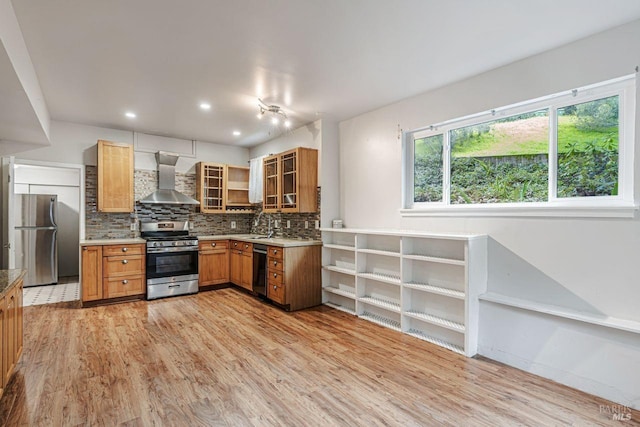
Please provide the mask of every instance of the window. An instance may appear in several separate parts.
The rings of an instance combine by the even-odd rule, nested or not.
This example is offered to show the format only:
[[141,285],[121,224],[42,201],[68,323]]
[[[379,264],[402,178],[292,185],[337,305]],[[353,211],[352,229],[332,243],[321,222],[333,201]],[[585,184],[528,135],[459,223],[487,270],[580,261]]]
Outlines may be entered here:
[[433,211],[482,210],[539,208],[596,206],[603,207],[620,206],[633,207],[632,175],[633,155],[633,125],[635,114],[635,76],[625,78],[546,97],[439,124],[407,134],[406,167],[407,191],[404,214]]

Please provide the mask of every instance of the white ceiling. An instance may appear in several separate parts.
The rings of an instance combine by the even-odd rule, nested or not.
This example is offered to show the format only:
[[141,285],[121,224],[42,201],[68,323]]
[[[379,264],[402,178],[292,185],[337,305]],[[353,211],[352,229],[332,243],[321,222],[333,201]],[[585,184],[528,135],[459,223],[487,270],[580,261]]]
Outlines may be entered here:
[[[256,119],[258,97],[283,107],[297,127],[321,117],[343,120],[428,90],[456,81],[601,31],[640,18],[639,0],[482,0],[177,0],[28,0],[13,0],[14,8],[52,119],[214,142],[250,146],[269,139],[269,125]],[[197,107],[203,100],[213,104],[209,113]],[[123,116],[129,110],[139,115],[134,121]],[[231,135],[235,128],[243,133],[239,138]]]

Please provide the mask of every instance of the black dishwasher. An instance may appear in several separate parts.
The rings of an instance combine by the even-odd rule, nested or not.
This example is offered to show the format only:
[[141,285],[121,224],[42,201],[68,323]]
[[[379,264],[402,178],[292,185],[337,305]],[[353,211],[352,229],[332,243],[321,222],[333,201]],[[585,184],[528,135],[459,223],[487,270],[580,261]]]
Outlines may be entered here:
[[262,244],[253,244],[253,292],[257,293],[258,295],[266,297],[266,273],[267,261],[267,246]]

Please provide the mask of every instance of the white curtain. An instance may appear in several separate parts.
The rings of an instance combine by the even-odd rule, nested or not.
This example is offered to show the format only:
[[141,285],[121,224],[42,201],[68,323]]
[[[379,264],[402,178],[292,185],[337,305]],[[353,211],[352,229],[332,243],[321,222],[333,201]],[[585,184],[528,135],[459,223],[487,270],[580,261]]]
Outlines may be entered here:
[[261,203],[263,200],[263,159],[267,156],[262,156],[250,160],[249,185],[249,203]]

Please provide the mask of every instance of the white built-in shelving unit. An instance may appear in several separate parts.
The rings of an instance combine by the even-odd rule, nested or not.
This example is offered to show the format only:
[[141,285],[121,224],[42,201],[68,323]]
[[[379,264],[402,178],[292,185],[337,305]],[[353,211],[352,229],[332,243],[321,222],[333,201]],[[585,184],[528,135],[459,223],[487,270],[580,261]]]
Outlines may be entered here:
[[322,229],[323,243],[323,300],[324,304],[381,325],[433,343],[467,356],[474,356],[477,352],[479,295],[486,291],[487,275],[487,236],[481,235],[439,234],[393,230],[337,229]]

